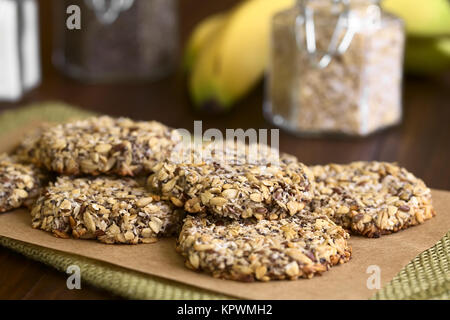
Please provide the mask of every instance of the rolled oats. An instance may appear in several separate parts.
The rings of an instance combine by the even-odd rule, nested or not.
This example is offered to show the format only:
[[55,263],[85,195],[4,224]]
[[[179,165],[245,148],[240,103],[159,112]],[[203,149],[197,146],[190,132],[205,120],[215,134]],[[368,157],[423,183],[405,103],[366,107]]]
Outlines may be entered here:
[[115,119],[107,116],[102,116],[58,125],[45,130],[37,141],[30,147],[23,147],[33,162],[52,171],[62,174],[73,175],[88,174],[92,175],[107,174],[117,174],[123,176],[132,176],[142,173],[149,173],[151,168],[164,159],[168,158],[173,148],[181,141],[181,137],[176,130],[171,129],[157,122],[132,121],[126,118]]
[[374,162],[354,162],[347,165],[332,164],[323,166],[310,167],[315,177],[315,195],[311,206],[316,213],[327,214],[338,224],[350,230],[354,233],[370,237],[378,237],[384,234],[389,234],[422,223],[435,215],[431,199],[431,192],[423,182],[405,169],[390,163],[372,161]]
[[[240,139],[229,139],[219,140],[221,139],[212,142],[208,141],[202,141],[198,144],[192,141],[187,141],[187,144],[181,144],[172,152],[171,156],[168,160],[175,163],[193,164],[214,163],[218,162],[236,165],[247,165],[245,164],[259,165],[278,164],[280,156],[279,150],[266,144],[253,142],[248,144],[244,141]],[[296,157],[285,154],[280,154],[286,159],[293,161],[297,161]]]
[[206,271],[215,277],[241,281],[262,281],[304,278],[310,278],[327,270],[333,265],[339,264],[349,261],[351,254],[351,249],[346,242],[349,236],[341,227],[336,225],[326,216],[315,215],[305,211],[295,216],[273,221],[252,219],[238,220],[214,216],[199,215],[186,218],[177,242],[177,250],[186,258],[186,266],[192,269]]
[[179,227],[183,216],[182,210],[177,209],[169,202],[160,200],[158,196],[151,195],[134,180],[127,178],[120,179],[109,177],[85,178],[73,179],[69,177],[61,177],[43,192],[32,209],[32,226],[52,233],[58,237],[66,238],[70,237],[86,239],[96,239],[101,242],[110,244],[117,243],[135,244],[140,243],[151,243],[156,241],[158,237],[173,235]]

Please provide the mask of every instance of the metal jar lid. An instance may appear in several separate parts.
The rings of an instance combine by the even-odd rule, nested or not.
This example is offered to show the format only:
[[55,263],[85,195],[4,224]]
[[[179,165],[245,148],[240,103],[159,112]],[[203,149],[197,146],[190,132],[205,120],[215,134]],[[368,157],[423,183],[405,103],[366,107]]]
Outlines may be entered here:
[[[322,53],[317,50],[316,43],[316,32],[314,20],[314,9],[306,4],[311,0],[304,0],[301,7],[304,14],[297,16],[295,23],[295,34],[297,46],[303,50],[305,47],[312,65],[317,68],[322,69],[328,66],[331,61],[333,56],[345,53],[349,47],[355,34],[361,27],[351,15],[350,0],[330,0],[330,5],[337,6],[341,6],[336,24],[330,42],[326,51]],[[377,20],[380,16],[380,12],[378,6],[369,6],[369,14]],[[305,40],[300,30],[304,27]],[[341,40],[338,38],[343,34]]]
[[106,24],[111,24],[116,21],[119,16],[121,12],[126,11],[134,4],[134,0],[85,0],[86,5],[94,11],[97,18],[101,23]]

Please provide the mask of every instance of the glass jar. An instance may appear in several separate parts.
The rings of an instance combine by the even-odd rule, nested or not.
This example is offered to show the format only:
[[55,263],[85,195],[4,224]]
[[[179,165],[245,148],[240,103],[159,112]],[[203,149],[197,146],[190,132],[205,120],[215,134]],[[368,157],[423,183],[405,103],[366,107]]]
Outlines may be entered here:
[[[67,75],[88,82],[106,82],[126,80],[153,80],[169,74],[176,66],[178,46],[178,15],[177,0],[54,0],[54,50],[53,61],[57,68]],[[78,12],[80,16],[79,27],[76,26]]]
[[377,0],[300,0],[294,8],[274,15],[271,40],[271,57],[266,80],[266,98],[264,108],[265,116],[276,125],[297,133],[311,135],[338,134],[364,136],[383,128],[397,124],[401,121],[402,115],[401,97],[404,42],[405,38],[403,24],[400,19],[382,11]]
[[34,0],[14,0],[10,1],[0,1],[0,101],[18,101],[25,93],[39,85],[41,81],[41,71],[39,47],[38,8],[38,3]]

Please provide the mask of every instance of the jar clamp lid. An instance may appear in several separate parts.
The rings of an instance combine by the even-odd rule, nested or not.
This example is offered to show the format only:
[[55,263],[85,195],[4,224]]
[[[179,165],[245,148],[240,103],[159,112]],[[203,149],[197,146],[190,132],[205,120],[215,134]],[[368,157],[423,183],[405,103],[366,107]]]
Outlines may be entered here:
[[[329,0],[333,10],[339,11],[337,22],[327,49],[325,52],[319,52],[316,46],[316,33],[314,19],[314,9],[307,4],[312,0],[301,0],[303,14],[297,17],[295,23],[295,36],[298,47],[302,49],[305,47],[310,61],[312,65],[320,69],[327,67],[331,61],[333,56],[345,53],[350,45],[356,32],[362,27],[358,21],[352,17],[350,5],[351,0]],[[370,6],[368,23],[373,25],[373,21],[378,21],[380,15],[379,8],[375,6]],[[304,26],[305,30],[304,35],[299,30]]]
[[117,19],[121,12],[128,10],[134,3],[135,0],[85,0],[86,5],[94,11],[96,16],[98,20],[104,24],[109,24],[113,23]]

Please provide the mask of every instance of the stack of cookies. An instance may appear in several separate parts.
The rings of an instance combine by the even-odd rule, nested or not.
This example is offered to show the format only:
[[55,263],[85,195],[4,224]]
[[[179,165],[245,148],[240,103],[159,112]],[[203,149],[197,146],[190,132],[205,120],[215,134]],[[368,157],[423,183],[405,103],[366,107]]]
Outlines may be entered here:
[[[389,163],[377,162],[355,162],[347,165],[305,166],[293,156],[282,154],[263,145],[248,145],[234,142],[203,144],[191,150],[179,152],[183,139],[177,131],[156,122],[138,122],[123,118],[117,119],[103,116],[45,128],[24,140],[12,157],[0,158],[0,174],[3,184],[0,194],[0,209],[5,211],[24,205],[31,206],[32,226],[52,233],[60,238],[95,239],[104,243],[138,244],[156,242],[159,237],[178,236],[176,250],[184,257],[188,268],[205,271],[215,277],[243,281],[310,278],[350,259],[349,233],[369,237],[377,237],[419,224],[434,216],[430,191],[423,182],[405,169]],[[44,188],[52,173],[57,176]]]
[[122,243],[131,244],[156,242],[158,237],[175,235],[182,221],[185,212],[166,201],[161,201],[160,197],[147,191],[142,183],[155,165],[167,158],[173,148],[180,142],[181,138],[176,131],[156,122],[136,122],[126,118],[115,119],[104,116],[62,124],[52,127],[46,127],[25,139],[15,152],[17,158],[35,168],[40,168],[57,175],[56,180],[43,189],[31,210],[32,226],[53,233],[56,237],[67,238],[96,239],[105,243]]

